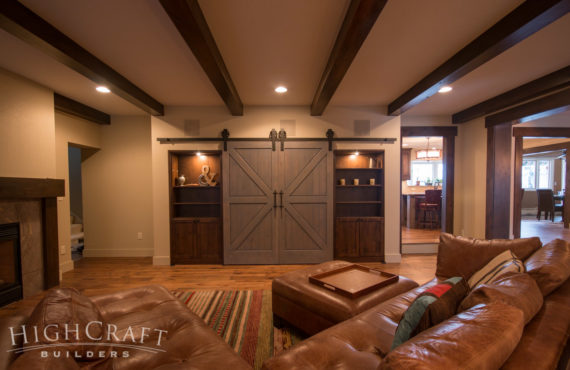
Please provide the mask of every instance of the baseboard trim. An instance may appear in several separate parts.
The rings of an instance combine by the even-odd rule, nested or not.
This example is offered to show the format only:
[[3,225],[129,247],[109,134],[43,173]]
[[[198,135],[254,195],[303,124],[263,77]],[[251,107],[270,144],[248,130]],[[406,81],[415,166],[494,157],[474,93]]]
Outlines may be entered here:
[[153,265],[170,265],[170,256],[154,256],[153,259]]
[[423,243],[421,244],[402,244],[402,254],[436,254],[438,251],[438,244],[436,243]]
[[400,263],[401,261],[401,254],[385,254],[385,262],[388,263]]
[[63,273],[74,270],[74,262],[73,260],[69,260],[59,264],[59,279],[61,282]]
[[154,250],[152,249],[91,249],[85,248],[83,252],[83,257],[152,257]]

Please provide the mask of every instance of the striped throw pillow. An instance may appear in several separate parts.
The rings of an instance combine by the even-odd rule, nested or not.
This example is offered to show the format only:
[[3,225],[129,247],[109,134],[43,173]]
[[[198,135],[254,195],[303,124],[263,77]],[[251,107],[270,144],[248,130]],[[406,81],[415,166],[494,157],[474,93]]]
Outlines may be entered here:
[[510,271],[517,272],[525,272],[525,268],[523,262],[514,255],[510,250],[507,250],[498,255],[489,262],[481,269],[471,276],[468,282],[471,289],[483,284],[489,283],[497,279],[502,274]]

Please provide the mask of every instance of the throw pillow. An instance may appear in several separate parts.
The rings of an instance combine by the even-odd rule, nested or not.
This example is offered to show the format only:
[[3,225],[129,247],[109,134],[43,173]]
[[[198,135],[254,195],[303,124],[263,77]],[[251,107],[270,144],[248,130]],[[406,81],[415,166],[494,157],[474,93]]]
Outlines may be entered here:
[[469,289],[463,278],[459,277],[453,277],[427,289],[418,296],[405,312],[397,328],[392,345],[392,350],[418,333],[435,325],[455,315],[458,305],[465,296]]
[[546,296],[563,284],[570,276],[570,243],[560,239],[557,239],[547,244],[536,252],[525,261],[525,266],[528,273],[537,283],[544,297]]
[[510,250],[520,259],[524,261],[533,253],[543,245],[537,237],[532,238],[508,240],[481,240],[452,235],[445,233],[441,233],[438,250],[436,276],[443,278],[447,278],[455,276],[461,276],[468,279],[477,271],[489,262],[493,258],[506,250]]
[[521,309],[524,315],[525,325],[536,315],[543,305],[543,296],[536,282],[527,273],[510,272],[506,272],[490,283],[483,284],[471,291],[458,307],[458,313],[480,304],[490,304],[496,302],[500,302]]
[[489,283],[493,281],[506,272],[512,271],[513,272],[524,272],[525,270],[523,262],[516,257],[510,250],[507,250],[495,257],[490,261],[481,269],[473,274],[469,280],[468,283],[471,289],[472,289],[479,285]]

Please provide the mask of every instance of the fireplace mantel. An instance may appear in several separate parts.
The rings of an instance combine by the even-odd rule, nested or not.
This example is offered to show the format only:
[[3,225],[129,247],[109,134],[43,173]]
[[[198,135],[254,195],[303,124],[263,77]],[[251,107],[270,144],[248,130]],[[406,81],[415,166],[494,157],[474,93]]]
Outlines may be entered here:
[[37,199],[41,200],[42,206],[42,230],[44,273],[44,290],[59,285],[58,229],[57,204],[57,197],[65,195],[65,180],[57,179],[19,178],[0,177],[0,200]]

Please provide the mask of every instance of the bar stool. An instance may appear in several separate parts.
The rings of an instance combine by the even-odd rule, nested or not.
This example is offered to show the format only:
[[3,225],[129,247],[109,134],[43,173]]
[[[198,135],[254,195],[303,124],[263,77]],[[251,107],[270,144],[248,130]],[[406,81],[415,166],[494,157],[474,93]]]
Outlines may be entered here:
[[441,198],[442,190],[425,190],[425,200],[419,204],[420,211],[423,211],[423,217],[419,220],[418,225],[421,227],[432,229],[436,229],[440,227]]

